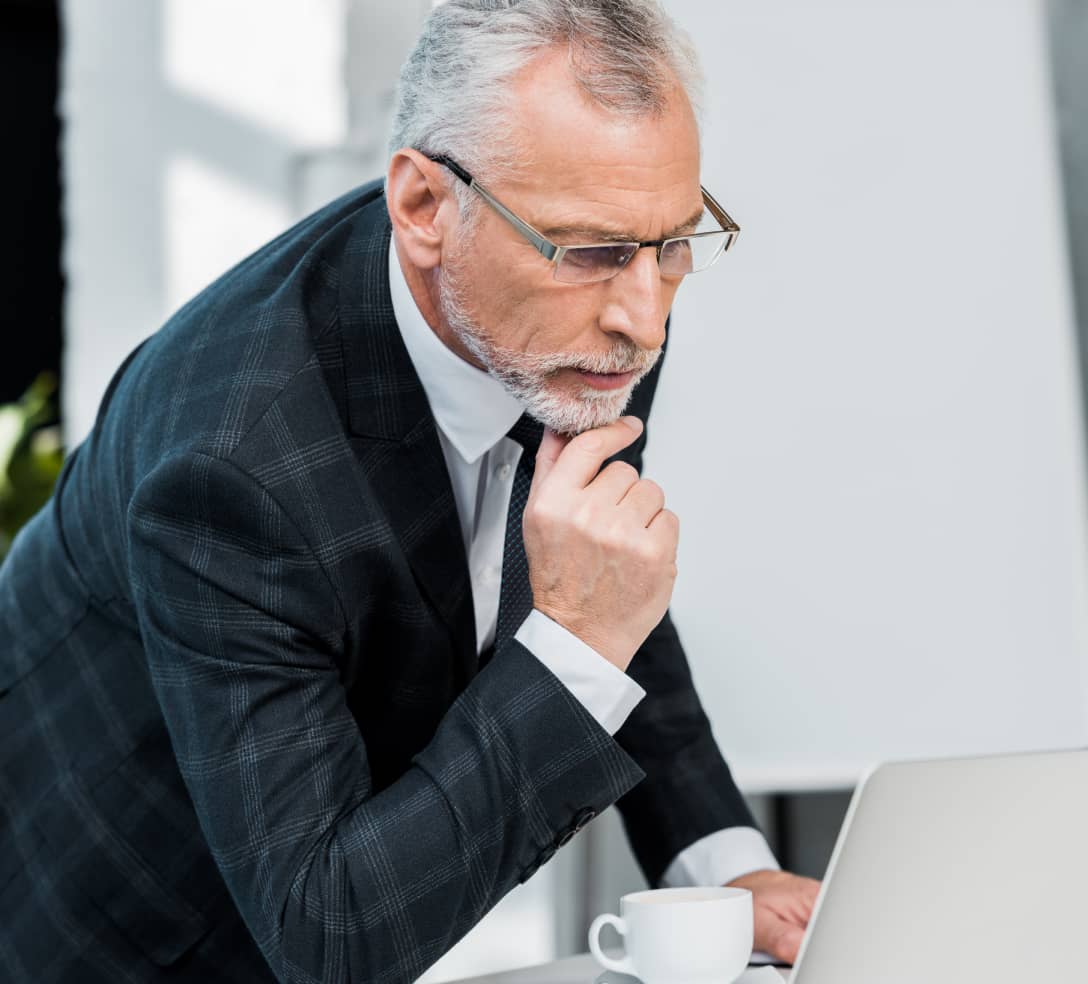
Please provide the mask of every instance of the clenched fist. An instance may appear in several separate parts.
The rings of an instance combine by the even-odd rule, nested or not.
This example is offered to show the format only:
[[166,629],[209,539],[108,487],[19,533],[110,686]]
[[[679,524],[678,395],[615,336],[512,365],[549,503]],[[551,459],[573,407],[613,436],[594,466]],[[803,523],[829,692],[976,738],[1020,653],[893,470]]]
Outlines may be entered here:
[[625,671],[636,651],[667,611],[674,585],[679,524],[675,514],[664,508],[664,493],[656,483],[641,478],[631,465],[614,461],[601,471],[602,462],[634,441],[643,430],[640,419],[626,416],[612,424],[565,439],[546,429],[536,459],[534,476],[524,513],[523,533],[535,608],[559,623],[619,668]]

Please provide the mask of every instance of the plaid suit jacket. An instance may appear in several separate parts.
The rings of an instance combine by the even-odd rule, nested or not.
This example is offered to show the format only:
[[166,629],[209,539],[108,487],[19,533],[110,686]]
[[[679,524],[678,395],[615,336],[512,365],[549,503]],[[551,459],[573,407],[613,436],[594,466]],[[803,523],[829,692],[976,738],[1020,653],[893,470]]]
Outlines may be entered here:
[[[618,800],[639,861],[652,883],[679,849],[717,828],[751,821],[710,734],[670,620],[663,620],[631,665],[648,696],[613,739],[529,651],[512,639],[478,670],[470,585],[453,497],[431,413],[394,321],[386,274],[390,229],[380,182],[364,186],[304,220],[220,278],[128,356],[108,386],[91,435],[69,454],[52,499],[21,532],[0,572],[0,978],[8,982],[277,981],[407,981],[416,977],[596,814]],[[647,416],[657,372],[636,393],[634,411]],[[640,465],[642,440],[626,456]]]

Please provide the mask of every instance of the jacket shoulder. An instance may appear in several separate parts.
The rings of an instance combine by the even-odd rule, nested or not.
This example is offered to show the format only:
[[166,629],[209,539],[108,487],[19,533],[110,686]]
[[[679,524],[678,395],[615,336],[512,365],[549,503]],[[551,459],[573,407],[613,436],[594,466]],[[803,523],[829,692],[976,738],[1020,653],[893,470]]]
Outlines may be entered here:
[[99,410],[95,437],[100,444],[147,448],[156,460],[176,450],[199,447],[219,456],[228,456],[293,381],[303,375],[321,386],[318,352],[338,323],[341,280],[362,261],[376,267],[378,255],[358,257],[358,241],[371,242],[375,231],[388,224],[383,185],[379,180],[358,187],[303,219],[231,268],[175,313],[126,360],[111,382]]

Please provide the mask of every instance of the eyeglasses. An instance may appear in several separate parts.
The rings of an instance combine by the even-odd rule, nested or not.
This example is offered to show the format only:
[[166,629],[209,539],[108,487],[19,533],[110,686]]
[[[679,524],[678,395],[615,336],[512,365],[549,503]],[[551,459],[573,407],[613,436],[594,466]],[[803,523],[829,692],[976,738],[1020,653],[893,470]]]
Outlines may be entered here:
[[706,189],[701,187],[703,202],[706,208],[720,225],[721,229],[658,240],[635,242],[615,242],[568,246],[562,246],[552,242],[500,202],[475,180],[472,175],[450,158],[440,155],[427,155],[429,159],[447,168],[459,179],[479,194],[529,242],[543,257],[554,265],[554,279],[565,283],[585,284],[607,280],[617,275],[634,257],[641,248],[655,247],[661,276],[677,278],[707,269],[733,244],[740,229]]

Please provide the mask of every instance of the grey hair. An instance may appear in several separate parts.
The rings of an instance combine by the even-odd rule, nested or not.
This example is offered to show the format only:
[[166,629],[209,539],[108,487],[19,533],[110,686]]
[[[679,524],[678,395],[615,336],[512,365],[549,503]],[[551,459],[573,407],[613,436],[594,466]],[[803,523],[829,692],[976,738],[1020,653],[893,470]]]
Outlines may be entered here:
[[[671,20],[657,0],[445,0],[430,13],[400,75],[389,145],[389,155],[404,147],[451,157],[486,183],[496,181],[507,169],[527,162],[519,156],[508,121],[517,108],[512,104],[510,80],[546,47],[566,46],[573,80],[590,99],[610,111],[630,117],[662,114],[673,86],[678,82],[699,118],[703,82],[695,50],[688,35]],[[470,224],[480,199],[450,174],[463,216]]]

